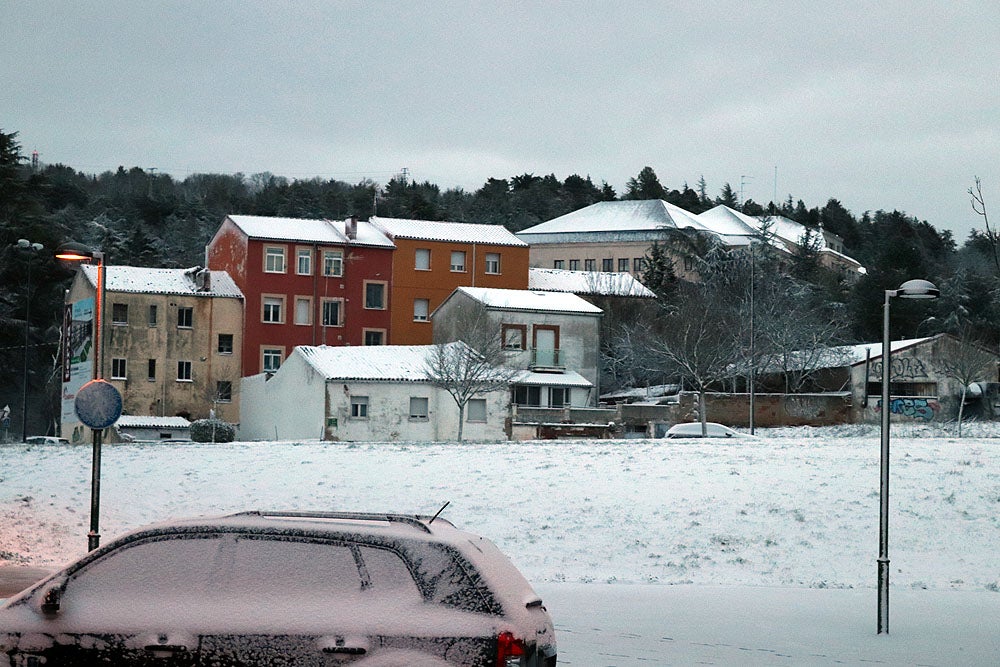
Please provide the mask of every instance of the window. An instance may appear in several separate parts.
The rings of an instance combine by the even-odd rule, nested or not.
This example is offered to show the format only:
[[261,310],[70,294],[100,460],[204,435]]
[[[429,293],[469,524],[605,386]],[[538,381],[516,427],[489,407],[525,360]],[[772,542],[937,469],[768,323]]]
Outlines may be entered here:
[[341,317],[341,300],[337,299],[324,299],[322,302],[322,325],[326,327],[339,327],[343,325]]
[[351,417],[357,419],[368,419],[368,396],[351,396]]
[[633,259],[633,273],[641,273],[643,269],[644,258],[638,257]]
[[193,308],[189,307],[179,307],[177,311],[177,324],[178,328],[193,328]]
[[323,254],[323,272],[324,276],[333,277],[342,276],[343,272],[343,252],[338,250],[326,250]]
[[263,372],[276,372],[279,368],[281,364],[283,351],[281,349],[265,348],[262,352],[262,368]]
[[157,326],[158,320],[158,310],[157,305],[149,305],[148,310],[148,324],[151,328]]
[[569,270],[573,270],[574,271],[579,270],[580,263],[579,259],[573,259],[569,260]]
[[295,304],[295,325],[311,325],[312,302],[311,298],[307,297],[296,297]]
[[262,321],[266,323],[283,323],[283,313],[284,297],[272,297],[264,296],[262,302],[263,311],[262,316]]
[[177,368],[177,381],[182,381],[187,382],[192,381],[192,361],[178,361]]
[[584,262],[584,270],[589,271],[596,271],[596,260],[592,259],[585,259]]
[[604,258],[606,259],[602,259],[602,272],[613,272],[613,259],[609,258]]
[[629,262],[628,258],[619,258],[618,263],[618,272],[627,272],[629,269]]
[[155,381],[156,377],[156,359],[149,359],[147,365],[147,379],[150,381]]
[[525,349],[526,330],[526,325],[512,325],[504,324],[502,327],[502,333],[504,349],[511,350],[521,350]]
[[424,421],[428,419],[428,398],[424,397],[410,397],[409,420],[420,420]]
[[553,264],[553,268],[556,269],[564,269],[565,261],[563,260],[554,260]]
[[114,303],[112,306],[112,325],[128,325],[128,305],[121,303]]
[[429,309],[429,299],[417,298],[419,299],[414,299],[413,317],[413,321],[424,322],[428,321]]
[[430,265],[431,253],[430,249],[417,248],[415,252],[415,270],[430,270],[431,266]]
[[271,273],[285,273],[285,248],[281,246],[266,246],[264,252],[264,272]]
[[465,263],[466,253],[463,251],[451,251],[450,271],[455,272],[465,272]]
[[216,396],[215,400],[218,402],[225,402],[227,403],[232,401],[232,381],[216,381]]
[[218,337],[217,351],[221,354],[232,354],[233,350],[234,338],[233,334],[219,334]]
[[694,259],[689,256],[684,256],[684,271],[694,271]]
[[383,310],[386,308],[385,299],[385,282],[371,282],[365,281],[365,309],[372,309]]
[[486,253],[485,262],[485,274],[501,274],[500,261],[500,253]]
[[312,275],[312,250],[308,248],[298,248],[296,251],[296,273],[299,275]]
[[126,359],[122,358],[113,358],[111,366],[111,379],[123,380],[127,379],[126,371],[127,367]]
[[569,389],[565,387],[549,387],[549,406],[555,408],[560,408],[569,405]]
[[472,399],[467,403],[466,418],[467,422],[478,422],[485,423],[487,420],[486,403],[486,399]]
[[364,330],[364,346],[378,346],[384,344],[384,337],[385,333],[384,330]]
[[536,386],[516,386],[513,391],[514,397],[514,403],[517,405],[540,407],[541,404],[540,399],[540,387]]

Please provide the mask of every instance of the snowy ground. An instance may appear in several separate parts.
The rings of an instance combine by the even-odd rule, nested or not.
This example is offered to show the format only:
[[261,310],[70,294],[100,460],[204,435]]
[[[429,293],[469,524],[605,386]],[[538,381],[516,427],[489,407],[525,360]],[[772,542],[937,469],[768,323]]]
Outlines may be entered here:
[[[259,508],[338,509],[432,513],[449,500],[444,516],[460,526],[492,538],[538,588],[552,590],[560,583],[693,584],[675,589],[719,588],[852,589],[873,589],[878,539],[879,445],[877,428],[759,430],[760,439],[732,441],[558,441],[496,444],[278,443],[115,445],[104,448],[101,531],[105,540],[123,531],[163,518]],[[893,590],[973,593],[1000,610],[1000,431],[970,425],[962,439],[931,429],[893,428],[890,551]],[[85,551],[89,509],[90,447],[0,446],[0,563],[58,565]],[[864,623],[874,625],[874,610],[864,610]],[[600,664],[636,664],[617,658]]]

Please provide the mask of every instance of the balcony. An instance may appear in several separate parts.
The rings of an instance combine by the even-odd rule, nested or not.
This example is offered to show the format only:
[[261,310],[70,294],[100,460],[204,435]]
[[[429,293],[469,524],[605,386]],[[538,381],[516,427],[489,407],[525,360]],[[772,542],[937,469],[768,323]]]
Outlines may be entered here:
[[557,349],[532,349],[529,370],[565,370],[565,364],[562,359],[561,350]]

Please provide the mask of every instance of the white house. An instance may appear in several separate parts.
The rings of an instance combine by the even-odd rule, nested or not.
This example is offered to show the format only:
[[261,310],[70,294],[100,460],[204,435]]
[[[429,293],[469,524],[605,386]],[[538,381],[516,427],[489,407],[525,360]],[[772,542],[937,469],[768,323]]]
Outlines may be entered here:
[[[426,361],[434,346],[298,346],[276,372],[245,377],[242,381],[240,440],[283,440],[314,439],[348,441],[440,441],[455,439],[458,431],[458,407],[447,392],[429,384]],[[509,408],[509,392],[498,391],[473,398],[466,408],[463,436],[467,440],[498,441],[506,440],[505,422]]]
[[434,312],[431,317],[436,340],[462,340],[471,306],[484,308],[492,325],[500,329],[504,348],[508,353],[507,366],[525,370],[514,382],[512,401],[517,405],[548,408],[596,406],[598,394],[600,359],[599,349],[601,309],[573,293],[465,287],[459,287]]

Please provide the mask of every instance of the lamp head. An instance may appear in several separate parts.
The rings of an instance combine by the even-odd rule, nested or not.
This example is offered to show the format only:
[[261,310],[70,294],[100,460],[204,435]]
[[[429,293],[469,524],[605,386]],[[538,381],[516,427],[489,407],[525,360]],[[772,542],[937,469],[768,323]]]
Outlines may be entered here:
[[56,249],[55,256],[58,259],[72,261],[103,260],[103,253],[102,253],[82,244],[73,242],[69,242],[61,245]]
[[926,280],[920,279],[913,279],[905,282],[896,290],[896,296],[903,298],[914,299],[934,299],[939,297],[940,291],[934,284]]

